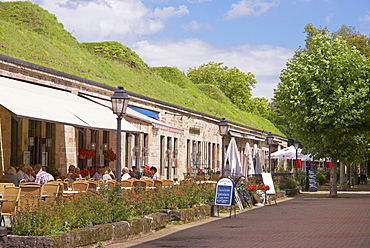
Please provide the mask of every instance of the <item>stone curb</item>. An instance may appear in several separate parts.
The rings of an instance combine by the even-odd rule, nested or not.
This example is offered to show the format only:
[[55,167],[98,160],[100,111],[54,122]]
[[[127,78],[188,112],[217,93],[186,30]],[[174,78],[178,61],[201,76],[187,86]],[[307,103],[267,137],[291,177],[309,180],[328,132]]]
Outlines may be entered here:
[[48,248],[53,247],[57,248],[76,247],[91,246],[100,242],[110,242],[120,240],[129,240],[152,232],[164,228],[172,221],[182,221],[186,223],[205,218],[211,214],[211,206],[207,205],[198,206],[191,209],[171,210],[159,210],[149,215],[142,218],[132,220],[113,223],[78,229],[75,229],[69,232],[54,235],[42,236],[21,236],[9,235],[4,237],[0,237],[0,248]]

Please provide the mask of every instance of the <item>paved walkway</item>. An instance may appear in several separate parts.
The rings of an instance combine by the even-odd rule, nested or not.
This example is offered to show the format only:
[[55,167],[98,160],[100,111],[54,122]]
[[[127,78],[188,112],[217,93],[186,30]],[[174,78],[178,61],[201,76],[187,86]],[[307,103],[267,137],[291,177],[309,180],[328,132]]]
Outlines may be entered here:
[[370,247],[370,191],[357,191],[350,190],[343,192],[338,192],[338,199],[327,198],[328,192],[303,193],[292,198],[287,198],[281,201],[277,205],[258,207],[238,213],[236,217],[228,218],[228,214],[221,214],[220,216],[178,226],[173,226],[141,238],[116,244],[107,245],[106,248],[131,247],[137,248],[142,247],[229,247],[270,247],[310,247],[343,247],[347,248]]

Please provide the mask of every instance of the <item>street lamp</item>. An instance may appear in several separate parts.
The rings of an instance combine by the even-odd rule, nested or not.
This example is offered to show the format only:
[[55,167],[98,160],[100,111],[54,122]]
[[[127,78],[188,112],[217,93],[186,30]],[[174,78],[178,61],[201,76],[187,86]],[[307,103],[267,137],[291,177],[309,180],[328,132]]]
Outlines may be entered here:
[[269,132],[266,138],[267,143],[269,147],[269,157],[268,164],[269,168],[267,169],[269,169],[269,173],[271,173],[271,146],[273,142],[274,137],[271,132]]
[[221,176],[224,177],[224,173],[225,155],[224,151],[225,149],[225,136],[228,135],[229,127],[228,123],[225,118],[222,118],[222,119],[219,124],[219,128],[220,134],[222,137],[222,167]]
[[298,150],[300,142],[296,140],[293,142],[293,144],[296,150],[296,155],[295,166],[296,164],[295,168],[296,167],[294,171],[294,165],[293,168],[293,172],[297,172],[292,174],[297,174],[298,160]]
[[118,86],[118,90],[115,91],[111,98],[112,104],[112,109],[113,113],[117,115],[117,153],[116,170],[116,174],[117,182],[121,182],[121,121],[122,117],[126,112],[127,107],[130,99],[127,94],[123,87],[124,86]]

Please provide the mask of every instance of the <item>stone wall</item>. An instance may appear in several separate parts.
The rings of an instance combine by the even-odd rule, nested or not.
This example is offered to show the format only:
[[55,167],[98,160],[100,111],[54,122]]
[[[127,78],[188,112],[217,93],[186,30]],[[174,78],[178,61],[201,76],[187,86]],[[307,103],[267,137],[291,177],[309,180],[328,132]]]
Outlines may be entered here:
[[53,247],[57,248],[80,247],[96,247],[98,242],[111,243],[117,241],[122,241],[135,238],[164,228],[172,221],[182,221],[185,223],[205,218],[211,214],[211,206],[205,205],[190,209],[174,210],[160,210],[143,218],[127,221],[118,222],[109,224],[99,225],[93,227],[77,229],[64,233],[53,235],[32,237],[9,235],[4,237],[0,237],[0,247],[15,248],[46,248]]

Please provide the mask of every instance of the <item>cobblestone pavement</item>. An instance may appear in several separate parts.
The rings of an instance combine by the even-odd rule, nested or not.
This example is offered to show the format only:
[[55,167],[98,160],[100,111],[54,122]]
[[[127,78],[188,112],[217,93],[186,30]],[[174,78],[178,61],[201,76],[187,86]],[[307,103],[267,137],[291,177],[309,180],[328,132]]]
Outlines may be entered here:
[[328,198],[328,192],[303,193],[296,196],[279,201],[277,205],[258,207],[238,213],[236,217],[228,218],[229,214],[222,214],[218,217],[210,218],[183,225],[170,227],[139,239],[108,245],[107,248],[130,247],[136,248],[143,247],[237,247],[288,247],[346,247],[370,247],[370,191],[346,191],[338,193],[338,198]]

